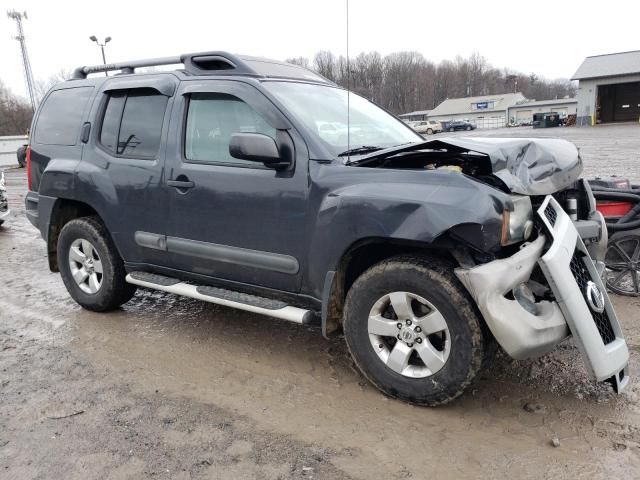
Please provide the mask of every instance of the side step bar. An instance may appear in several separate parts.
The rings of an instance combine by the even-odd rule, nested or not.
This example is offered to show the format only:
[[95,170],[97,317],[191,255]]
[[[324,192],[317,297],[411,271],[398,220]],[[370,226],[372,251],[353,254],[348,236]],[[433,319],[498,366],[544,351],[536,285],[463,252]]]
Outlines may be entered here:
[[312,324],[316,315],[312,311],[288,305],[284,302],[215,287],[193,285],[171,277],[145,272],[131,272],[126,277],[127,282],[136,285],[192,298],[203,301],[264,315],[300,324]]

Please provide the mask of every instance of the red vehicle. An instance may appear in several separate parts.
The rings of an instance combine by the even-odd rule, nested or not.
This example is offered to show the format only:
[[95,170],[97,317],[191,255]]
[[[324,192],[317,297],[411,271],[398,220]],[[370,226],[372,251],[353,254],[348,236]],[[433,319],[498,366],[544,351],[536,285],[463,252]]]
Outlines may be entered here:
[[605,218],[609,237],[609,241],[605,258],[607,287],[612,291],[619,294],[631,296],[640,296],[640,185],[632,185],[629,180],[617,177],[601,177],[589,182],[597,202],[596,207]]

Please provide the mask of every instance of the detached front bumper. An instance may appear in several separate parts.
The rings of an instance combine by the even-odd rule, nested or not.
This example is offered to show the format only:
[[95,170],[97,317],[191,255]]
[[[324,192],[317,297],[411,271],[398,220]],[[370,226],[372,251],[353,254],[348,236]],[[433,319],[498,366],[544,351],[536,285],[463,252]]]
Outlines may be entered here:
[[[476,302],[495,338],[510,356],[517,359],[537,357],[551,350],[571,333],[597,381],[611,380],[616,390],[620,391],[628,384],[628,349],[615,313],[598,272],[573,222],[553,197],[548,196],[536,213],[547,229],[548,237],[541,235],[533,242],[524,244],[516,255],[471,268],[457,268],[456,273]],[[535,266],[539,264],[556,301],[537,301],[531,296],[513,294],[528,283]],[[551,245],[544,251],[548,239]]]

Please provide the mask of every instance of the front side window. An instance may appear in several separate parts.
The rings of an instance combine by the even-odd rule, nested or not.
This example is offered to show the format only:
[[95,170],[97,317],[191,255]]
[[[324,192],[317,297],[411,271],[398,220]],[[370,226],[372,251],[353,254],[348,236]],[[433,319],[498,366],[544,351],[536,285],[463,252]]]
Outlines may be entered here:
[[76,144],[82,122],[82,116],[93,91],[93,87],[78,87],[53,91],[47,98],[39,114],[35,131],[34,141],[39,144],[60,145],[72,146]]
[[232,95],[216,93],[195,93],[190,96],[188,107],[184,148],[185,158],[190,161],[213,163],[245,164],[256,166],[256,162],[233,158],[229,153],[229,145],[231,137],[234,133],[260,133],[275,139],[277,131],[272,127],[251,107],[247,103]]
[[168,98],[150,89],[115,92],[109,96],[103,119],[100,135],[100,143],[114,155],[127,157],[152,159],[156,157],[160,145],[163,122]]

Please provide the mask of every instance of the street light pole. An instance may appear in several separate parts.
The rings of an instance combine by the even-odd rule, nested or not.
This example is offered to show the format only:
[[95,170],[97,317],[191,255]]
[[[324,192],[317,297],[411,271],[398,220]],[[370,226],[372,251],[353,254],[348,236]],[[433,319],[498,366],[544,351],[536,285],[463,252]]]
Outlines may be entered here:
[[[90,40],[96,43],[101,49],[103,64],[106,65],[106,59],[104,47],[105,47],[107,43],[111,41],[111,37],[109,35],[105,38],[103,43],[99,42],[96,36],[92,35],[91,37],[90,35]],[[107,72],[105,72],[105,76],[109,76]]]

